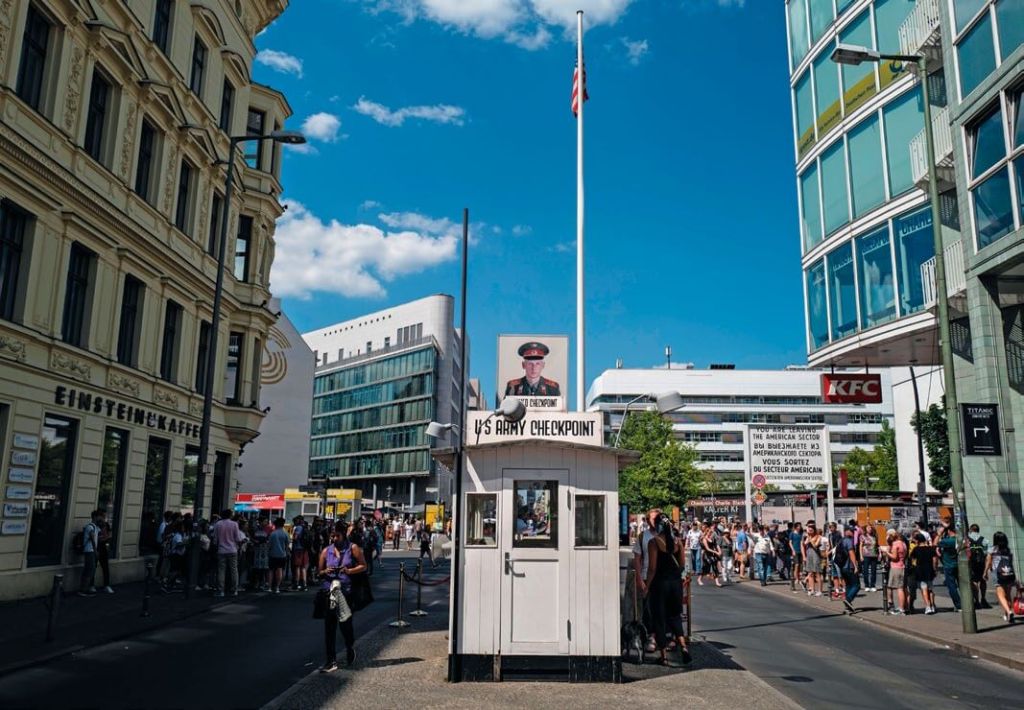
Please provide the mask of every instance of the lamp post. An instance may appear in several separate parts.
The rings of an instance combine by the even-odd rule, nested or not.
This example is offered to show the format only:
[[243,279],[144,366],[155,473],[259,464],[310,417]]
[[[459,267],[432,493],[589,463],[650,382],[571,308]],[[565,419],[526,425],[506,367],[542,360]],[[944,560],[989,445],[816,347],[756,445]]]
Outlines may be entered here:
[[194,518],[197,522],[202,518],[210,436],[214,375],[218,345],[218,338],[223,296],[223,277],[225,265],[227,233],[234,180],[234,168],[237,145],[242,142],[270,140],[281,143],[292,144],[301,144],[307,141],[301,133],[289,131],[275,131],[269,134],[258,136],[235,136],[229,138],[229,150],[224,198],[221,219],[214,298],[203,386],[203,403],[195,500],[195,511]]
[[[934,140],[927,71],[927,57],[922,54],[907,55],[885,54],[860,46],[839,44],[830,57],[838,64],[858,65],[865,61],[896,61],[916,64],[921,83],[924,108],[924,127],[928,168],[929,195],[932,213],[935,260],[935,282],[941,355],[944,374],[946,396],[945,403],[951,479],[960,537],[958,556],[958,577],[962,580],[971,580],[967,554],[968,544],[968,524],[962,467],[960,427],[953,356],[950,337],[948,296],[937,177],[936,173]],[[977,633],[977,623],[972,595],[963,595],[962,612],[962,625],[965,633]]]
[[614,447],[618,448],[628,415],[631,406],[643,400],[652,401],[655,403],[658,413],[663,415],[682,408],[685,404],[679,392],[675,391],[668,391],[660,394],[646,393],[638,396],[627,403],[623,414],[623,418],[614,441]]

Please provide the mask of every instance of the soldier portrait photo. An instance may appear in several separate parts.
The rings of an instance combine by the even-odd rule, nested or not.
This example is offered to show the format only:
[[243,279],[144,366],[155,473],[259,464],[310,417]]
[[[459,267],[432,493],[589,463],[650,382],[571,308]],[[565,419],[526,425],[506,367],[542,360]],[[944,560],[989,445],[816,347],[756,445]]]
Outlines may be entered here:
[[556,381],[542,376],[545,365],[545,359],[550,352],[549,347],[540,341],[530,341],[522,344],[517,351],[522,358],[522,367],[525,375],[520,378],[509,380],[505,388],[505,395],[524,396],[547,396],[554,397],[561,396],[560,384]]

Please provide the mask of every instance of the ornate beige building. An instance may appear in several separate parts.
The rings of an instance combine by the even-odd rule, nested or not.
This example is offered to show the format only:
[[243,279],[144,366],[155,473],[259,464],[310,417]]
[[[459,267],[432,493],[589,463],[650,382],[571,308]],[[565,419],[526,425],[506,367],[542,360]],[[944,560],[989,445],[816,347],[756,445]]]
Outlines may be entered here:
[[[65,588],[75,588],[81,563],[70,542],[96,507],[105,508],[113,525],[113,583],[140,577],[143,555],[156,544],[155,522],[163,510],[190,510],[194,504],[205,355],[209,339],[228,135],[263,135],[282,127],[291,110],[282,94],[252,81],[253,37],[285,10],[288,0],[0,0],[0,478],[0,600],[45,593],[54,573],[66,574]],[[280,147],[271,141],[242,143],[236,168],[237,188],[230,210],[225,296],[214,380],[213,427],[203,510],[218,510],[230,504],[239,450],[257,435],[261,420],[259,370],[267,335],[277,316],[267,308],[275,221],[280,213]]]

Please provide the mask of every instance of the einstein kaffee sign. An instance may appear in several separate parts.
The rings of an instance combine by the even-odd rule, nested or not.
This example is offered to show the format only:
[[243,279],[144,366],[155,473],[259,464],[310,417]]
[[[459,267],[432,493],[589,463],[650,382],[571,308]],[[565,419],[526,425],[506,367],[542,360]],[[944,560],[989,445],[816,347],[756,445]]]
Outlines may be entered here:
[[521,421],[515,422],[493,416],[486,412],[468,412],[468,435],[465,440],[468,445],[499,443],[514,441],[537,439],[596,446],[602,446],[602,415],[598,413],[529,411]]

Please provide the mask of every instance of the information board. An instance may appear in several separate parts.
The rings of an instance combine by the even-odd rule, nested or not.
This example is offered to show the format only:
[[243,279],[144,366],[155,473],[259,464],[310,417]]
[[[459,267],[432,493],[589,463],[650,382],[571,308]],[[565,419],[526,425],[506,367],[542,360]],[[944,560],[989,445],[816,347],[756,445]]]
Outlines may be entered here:
[[830,468],[828,457],[828,434],[824,426],[808,425],[749,425],[747,432],[747,459],[749,463],[749,479],[763,481],[767,484],[789,489],[797,485],[811,487],[830,482]]

